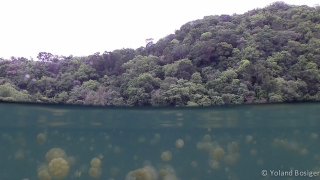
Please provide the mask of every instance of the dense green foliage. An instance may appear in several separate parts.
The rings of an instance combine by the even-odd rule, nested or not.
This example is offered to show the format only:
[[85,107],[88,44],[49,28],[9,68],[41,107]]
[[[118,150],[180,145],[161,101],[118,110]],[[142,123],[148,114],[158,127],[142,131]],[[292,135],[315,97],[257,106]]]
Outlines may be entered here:
[[149,38],[147,46],[136,49],[124,49],[90,55],[86,57],[68,57],[58,56],[43,52],[38,55],[39,62],[31,59],[13,57],[9,60],[0,59],[0,99],[5,100],[81,104],[129,106],[201,106],[231,104],[309,100],[320,100],[320,74],[319,70],[320,62],[320,7],[297,6],[289,5],[282,2],[276,2],[265,8],[252,10],[242,15],[223,15],[207,16],[202,19],[189,22],[185,24],[178,30],[154,43]]

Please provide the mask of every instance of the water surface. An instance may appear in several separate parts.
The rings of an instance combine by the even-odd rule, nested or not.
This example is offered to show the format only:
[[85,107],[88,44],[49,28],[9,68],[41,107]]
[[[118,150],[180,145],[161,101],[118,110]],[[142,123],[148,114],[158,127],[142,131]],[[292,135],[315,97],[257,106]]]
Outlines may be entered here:
[[[244,179],[307,179],[311,171],[320,172],[319,129],[320,103],[269,104],[228,106],[176,108],[170,107],[104,107],[18,103],[0,103],[0,131],[1,135],[0,160],[0,180],[38,179],[38,168],[42,165],[47,166],[51,163],[46,161],[46,154],[53,148],[60,148],[65,151],[66,155],[65,159],[70,169],[65,179],[95,179],[89,174],[92,158],[98,158],[101,162],[99,179],[108,180],[123,180],[129,172],[148,166],[155,168],[159,175],[169,168],[179,180]],[[160,156],[165,152],[170,152],[172,158],[166,162],[164,156]],[[184,141],[183,147],[179,148],[175,145],[178,138]],[[267,170],[268,176],[260,175],[263,170]],[[286,173],[286,177],[280,177],[282,173]],[[301,173],[297,177],[295,172]],[[51,172],[45,168],[43,170]]]

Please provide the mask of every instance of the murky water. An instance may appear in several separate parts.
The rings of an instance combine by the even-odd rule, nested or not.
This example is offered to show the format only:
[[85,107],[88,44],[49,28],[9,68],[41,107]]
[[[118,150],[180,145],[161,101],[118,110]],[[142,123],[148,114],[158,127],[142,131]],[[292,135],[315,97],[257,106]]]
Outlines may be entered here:
[[226,180],[269,179],[307,179],[311,176],[316,179],[320,177],[320,145],[319,141],[320,129],[320,103],[305,103],[229,106],[188,108],[174,108],[170,107],[162,108],[128,108],[56,105],[8,103],[1,103],[0,108],[0,180],[18,180],[27,179],[32,180],[65,179],[86,180],[90,179],[113,180],[151,180],[155,179],[162,180],[206,180],[217,179]]

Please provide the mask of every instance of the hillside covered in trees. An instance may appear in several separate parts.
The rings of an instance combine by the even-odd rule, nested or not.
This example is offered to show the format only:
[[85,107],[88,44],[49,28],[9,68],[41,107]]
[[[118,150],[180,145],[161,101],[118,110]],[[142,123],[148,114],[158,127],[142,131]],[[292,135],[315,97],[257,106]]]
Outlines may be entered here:
[[126,106],[204,106],[215,105],[290,101],[311,100],[320,100],[320,74],[319,70],[320,62],[320,7],[296,6],[286,4],[282,2],[275,2],[267,7],[253,10],[241,15],[217,15],[207,16],[202,19],[188,22],[178,30],[154,43],[148,38],[146,47],[141,47],[137,49],[121,49],[110,52],[98,53],[84,57],[67,57],[54,55],[44,52],[39,53],[37,62],[31,59],[13,57],[9,59],[0,59],[0,99],[7,101],[19,101],[103,105]]

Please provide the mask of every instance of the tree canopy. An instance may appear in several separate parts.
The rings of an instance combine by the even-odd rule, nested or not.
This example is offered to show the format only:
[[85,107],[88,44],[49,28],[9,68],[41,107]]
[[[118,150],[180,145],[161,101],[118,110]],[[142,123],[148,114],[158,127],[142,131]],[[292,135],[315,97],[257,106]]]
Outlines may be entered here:
[[48,52],[40,52],[37,61],[22,57],[0,58],[0,99],[7,101],[21,101],[78,104],[106,105],[121,106],[208,106],[213,105],[276,102],[309,100],[316,101],[320,100],[320,7],[296,6],[286,4],[282,2],[275,2],[262,9],[254,9],[243,14],[206,16],[202,19],[191,21],[181,26],[178,30],[154,43],[152,38],[146,39],[147,46],[134,49],[127,48],[115,50],[111,52],[97,53],[83,57],[65,56],[54,55]]

